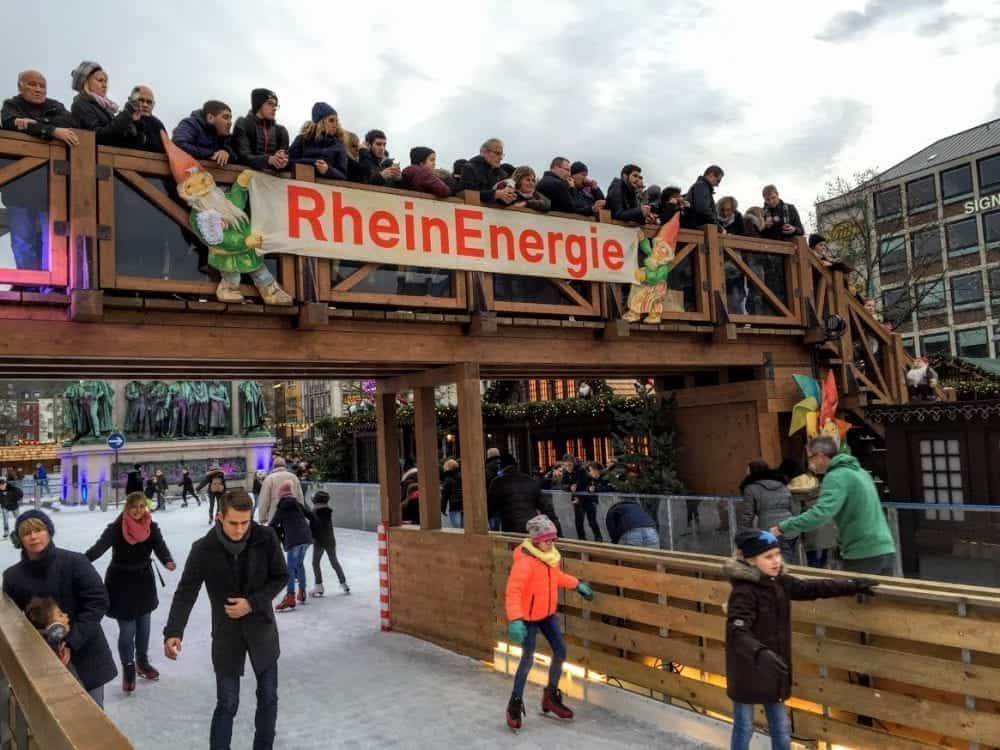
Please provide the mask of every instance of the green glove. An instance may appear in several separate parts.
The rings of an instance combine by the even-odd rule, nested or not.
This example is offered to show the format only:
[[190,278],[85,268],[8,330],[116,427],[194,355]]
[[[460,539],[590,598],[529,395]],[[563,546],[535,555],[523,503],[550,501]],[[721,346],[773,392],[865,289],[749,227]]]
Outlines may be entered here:
[[522,644],[527,634],[527,629],[523,620],[519,619],[509,622],[508,631],[508,635],[509,639],[513,644],[518,645]]
[[592,601],[594,597],[594,593],[591,587],[587,583],[583,582],[579,582],[576,590],[582,597],[588,601]]

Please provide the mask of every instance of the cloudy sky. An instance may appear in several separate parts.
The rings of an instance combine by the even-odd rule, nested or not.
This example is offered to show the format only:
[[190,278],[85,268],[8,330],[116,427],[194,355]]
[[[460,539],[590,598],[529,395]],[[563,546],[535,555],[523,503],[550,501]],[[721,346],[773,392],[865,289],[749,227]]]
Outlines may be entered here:
[[785,199],[808,207],[829,178],[872,166],[886,168],[940,137],[1000,116],[1000,0],[801,0],[633,1],[480,0],[362,3],[280,2],[276,0],[75,3],[43,0],[5,6],[0,72],[13,94],[18,69],[35,66],[48,75],[50,95],[70,103],[69,71],[82,59],[97,60],[109,71],[112,97],[122,101],[134,83],[147,83],[156,91],[156,113],[170,128],[207,98],[223,98],[240,115],[249,108],[249,89],[264,85],[280,94],[280,119],[294,135],[317,99],[331,102],[347,127],[360,134],[375,126],[388,131],[390,150],[406,163],[409,147],[426,144],[437,150],[439,163],[474,155],[485,136],[503,138],[509,162],[545,168],[554,154],[585,161],[603,186],[629,161],[642,165],[648,183],[689,185],[708,163],[719,163],[727,171],[721,193],[736,195],[743,207],[759,204],[760,186],[775,181]]

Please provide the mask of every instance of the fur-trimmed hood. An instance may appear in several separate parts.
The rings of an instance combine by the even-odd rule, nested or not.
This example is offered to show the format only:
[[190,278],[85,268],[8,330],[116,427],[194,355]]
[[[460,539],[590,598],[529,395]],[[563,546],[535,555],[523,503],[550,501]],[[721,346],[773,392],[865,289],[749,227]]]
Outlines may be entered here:
[[729,557],[723,564],[722,569],[724,574],[729,578],[731,582],[744,581],[755,583],[761,583],[764,577],[760,570],[756,567],[739,558]]
[[740,485],[740,492],[742,493],[748,485],[758,482],[769,481],[775,481],[783,485],[785,484],[785,476],[776,471],[769,469],[768,470],[749,473],[742,481]]

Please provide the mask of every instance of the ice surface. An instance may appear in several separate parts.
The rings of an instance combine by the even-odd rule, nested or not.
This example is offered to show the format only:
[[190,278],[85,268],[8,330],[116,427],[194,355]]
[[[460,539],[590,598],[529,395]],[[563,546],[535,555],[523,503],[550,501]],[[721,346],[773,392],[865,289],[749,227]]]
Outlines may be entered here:
[[[282,653],[279,663],[279,714],[275,747],[284,750],[414,748],[536,748],[547,750],[593,748],[710,748],[587,704],[570,702],[578,718],[564,725],[539,715],[540,688],[530,684],[527,689],[525,726],[516,738],[505,726],[503,716],[512,680],[489,670],[478,662],[407,636],[379,632],[377,544],[374,533],[337,529],[338,555],[353,591],[350,596],[342,595],[327,561],[323,561],[327,596],[278,617]],[[171,508],[155,517],[178,564],[177,572],[162,570],[167,586],[159,589],[160,606],[152,618],[151,662],[162,672],[157,684],[139,680],[135,693],[126,697],[118,680],[106,685],[106,710],[139,750],[179,750],[206,747],[211,716],[215,702],[215,682],[210,660],[209,608],[203,592],[193,612],[177,663],[163,658],[162,631],[175,585],[191,543],[208,530],[207,507]],[[53,515],[57,545],[83,552],[94,542],[116,513],[73,508]],[[249,671],[244,679],[232,748],[250,748],[252,740],[255,680]],[[8,543],[0,546],[0,567],[5,568],[16,561],[18,552]],[[117,623],[106,618],[103,625],[117,662]],[[95,564],[103,576],[111,551]],[[307,557],[307,575],[312,586],[311,553]]]

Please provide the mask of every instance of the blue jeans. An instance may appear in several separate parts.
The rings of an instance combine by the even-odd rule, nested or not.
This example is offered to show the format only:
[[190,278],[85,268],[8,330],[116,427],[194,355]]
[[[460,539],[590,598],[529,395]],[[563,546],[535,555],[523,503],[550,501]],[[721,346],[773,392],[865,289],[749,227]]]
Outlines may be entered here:
[[[770,703],[764,705],[771,737],[771,744],[772,750],[790,750],[791,744],[791,725],[787,712],[783,703]],[[733,727],[731,741],[731,750],[748,750],[753,734],[753,712],[754,706],[751,704],[733,703]]]
[[8,206],[7,213],[12,249],[16,268],[23,270],[47,270],[49,266],[49,227],[48,212],[24,206]]
[[809,567],[818,568],[826,568],[829,554],[829,549],[824,549],[822,550],[807,550],[806,553],[807,563]]
[[553,656],[550,664],[548,688],[557,688],[566,656],[566,646],[561,631],[557,615],[552,615],[544,620],[532,622],[526,620],[527,633],[522,645],[522,656],[514,679],[513,696],[522,697],[527,678],[533,663],[537,634],[540,630],[550,644]]
[[644,547],[658,549],[660,548],[660,540],[656,529],[649,527],[632,529],[623,533],[619,540],[619,544],[629,546]]
[[18,514],[17,511],[9,510],[3,507],[0,511],[3,517],[3,521],[4,535],[8,534],[10,530],[8,518],[8,513],[12,519],[16,521],[16,519]]
[[123,666],[127,664],[135,663],[137,655],[139,664],[148,664],[148,650],[150,638],[151,620],[151,613],[147,613],[134,620],[118,620],[119,630],[118,647],[120,659]]
[[450,523],[453,528],[461,529],[464,528],[464,515],[462,511],[449,511],[448,516]]
[[[233,724],[239,705],[240,676],[216,674],[217,684],[217,704],[213,714],[210,731],[210,750],[230,750],[232,736]],[[256,675],[257,683],[257,701],[253,750],[271,750],[274,742],[278,703],[277,690],[278,681],[277,664],[269,669]]]
[[305,592],[306,588],[306,576],[304,562],[305,556],[309,546],[308,544],[302,544],[289,549],[286,554],[287,558],[288,577],[287,592],[290,596],[295,594],[295,583],[297,579],[301,591]]

